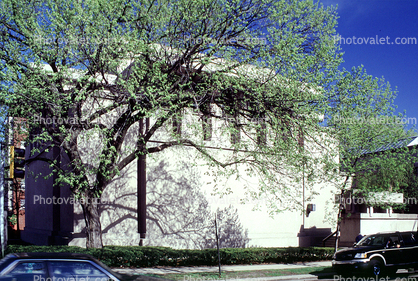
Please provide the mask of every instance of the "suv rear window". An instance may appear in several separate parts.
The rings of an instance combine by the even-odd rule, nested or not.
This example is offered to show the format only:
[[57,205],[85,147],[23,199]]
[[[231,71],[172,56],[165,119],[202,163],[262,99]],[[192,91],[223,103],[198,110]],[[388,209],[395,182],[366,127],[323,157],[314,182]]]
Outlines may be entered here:
[[412,232],[410,233],[402,233],[402,238],[405,246],[409,246],[418,245],[418,241],[417,233]]

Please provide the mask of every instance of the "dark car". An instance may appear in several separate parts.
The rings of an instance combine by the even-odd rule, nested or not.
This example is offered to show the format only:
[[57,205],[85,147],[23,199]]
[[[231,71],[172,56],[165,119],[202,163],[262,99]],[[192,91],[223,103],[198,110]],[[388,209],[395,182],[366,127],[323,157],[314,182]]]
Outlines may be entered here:
[[108,281],[112,280],[117,281],[121,280],[121,276],[113,271],[101,262],[86,254],[64,253],[18,253],[16,254],[10,254],[0,261],[0,280],[18,281],[16,280],[34,281]]
[[407,269],[411,268],[418,269],[418,237],[416,232],[393,232],[391,233],[379,233],[365,236],[357,243],[353,247],[337,251],[333,257],[332,266],[338,273],[344,275],[356,273],[364,273],[373,275],[394,274],[399,268]]

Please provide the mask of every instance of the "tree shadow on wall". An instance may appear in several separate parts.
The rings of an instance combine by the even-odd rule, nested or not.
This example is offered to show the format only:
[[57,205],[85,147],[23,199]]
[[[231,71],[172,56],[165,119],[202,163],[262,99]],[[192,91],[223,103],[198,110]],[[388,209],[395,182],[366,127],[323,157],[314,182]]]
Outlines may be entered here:
[[[147,184],[147,238],[145,245],[151,245],[168,246],[176,248],[196,248],[200,249],[216,247],[214,215],[205,196],[200,190],[200,175],[196,170],[184,161],[177,161],[175,167],[163,159],[154,166],[149,166]],[[236,208],[230,206],[223,209],[218,209],[217,213],[220,244],[221,248],[232,247],[246,247],[249,241],[247,230],[244,231],[239,219]]]
[[[183,248],[200,249],[216,247],[215,230],[214,221],[215,217],[204,194],[200,191],[201,187],[201,177],[198,170],[185,161],[161,160],[156,161],[150,157],[147,162],[147,233],[143,245],[154,246],[164,246],[176,248]],[[101,220],[104,245],[139,245],[139,239],[137,217],[136,168],[133,164],[129,169],[123,170],[118,178],[114,178],[113,185],[107,188],[103,194],[99,209]],[[217,210],[218,230],[221,247],[247,247],[249,242],[247,231],[243,229],[236,208],[230,206],[226,208]],[[75,213],[76,227],[74,237],[85,238],[84,229],[85,225],[81,209]]]
[[[237,211],[237,209],[230,205],[229,207],[222,209],[217,208],[216,214],[220,248],[245,248],[249,244],[248,232],[247,228],[244,230],[239,218]],[[208,234],[205,243],[205,248],[214,248],[217,246],[215,236],[214,238],[215,228],[214,219],[215,215],[213,215],[213,221],[208,230]]]

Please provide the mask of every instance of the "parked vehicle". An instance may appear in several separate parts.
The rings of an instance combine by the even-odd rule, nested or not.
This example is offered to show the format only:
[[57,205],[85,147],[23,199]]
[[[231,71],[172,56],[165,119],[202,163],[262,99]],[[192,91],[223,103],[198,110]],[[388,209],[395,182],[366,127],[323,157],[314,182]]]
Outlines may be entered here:
[[390,233],[379,233],[365,236],[357,243],[353,247],[337,251],[334,255],[332,263],[333,268],[340,274],[344,275],[358,273],[365,273],[373,275],[387,275],[394,274],[399,268],[407,269],[411,268],[418,269],[418,239],[417,232],[394,232]]
[[64,253],[18,253],[16,254],[10,254],[0,261],[0,280],[21,281],[19,280],[30,281],[51,281],[55,280],[66,281],[107,281],[111,280],[116,281],[121,281],[121,276],[113,271],[101,262],[86,254]]

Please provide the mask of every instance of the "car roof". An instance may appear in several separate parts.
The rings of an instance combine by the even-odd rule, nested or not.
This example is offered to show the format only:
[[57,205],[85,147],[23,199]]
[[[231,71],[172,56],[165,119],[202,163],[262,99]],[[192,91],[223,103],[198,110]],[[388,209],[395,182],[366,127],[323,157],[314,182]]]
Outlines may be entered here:
[[407,234],[416,233],[416,231],[394,231],[396,232],[392,231],[384,231],[386,232],[381,232],[364,235],[366,236],[381,235],[386,235],[399,234],[403,235],[401,234]]
[[2,270],[3,269],[16,260],[29,259],[68,259],[87,260],[97,262],[100,264],[102,264],[99,262],[91,256],[87,254],[71,253],[59,253],[39,252],[24,252],[20,253],[14,253],[6,255],[0,262],[0,270]]
[[72,259],[89,260],[96,261],[96,259],[91,256],[87,254],[76,253],[58,252],[60,253],[42,252],[26,252],[22,253],[15,253],[6,255],[12,259],[34,259],[32,258],[39,259]]

